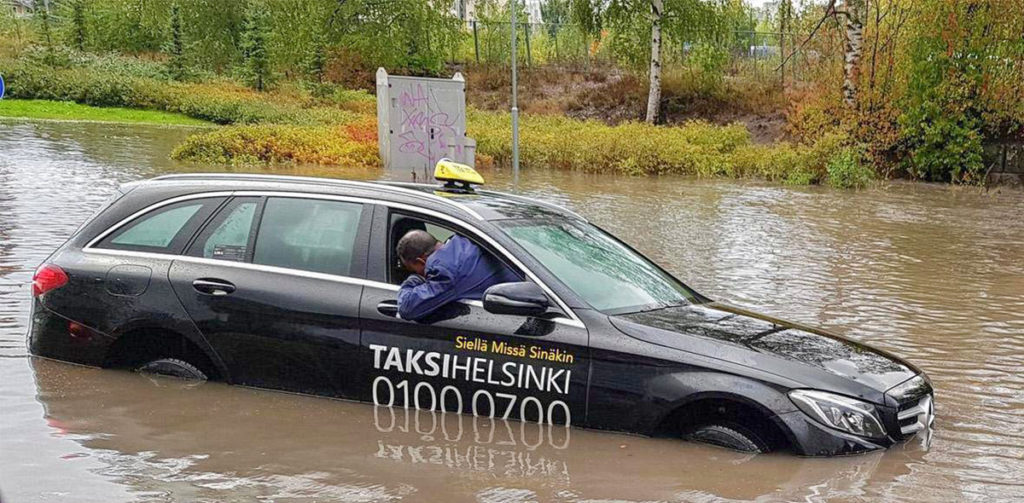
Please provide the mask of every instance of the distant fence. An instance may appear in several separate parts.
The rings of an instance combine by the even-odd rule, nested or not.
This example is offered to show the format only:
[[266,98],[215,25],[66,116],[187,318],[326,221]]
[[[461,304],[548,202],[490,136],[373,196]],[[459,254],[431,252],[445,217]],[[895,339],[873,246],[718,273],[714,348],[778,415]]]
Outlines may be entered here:
[[[724,59],[717,63],[725,73],[745,72],[766,79],[781,78],[784,71],[787,78],[801,78],[807,70],[819,64],[824,58],[819,49],[806,49],[792,56],[793,49],[807,37],[791,33],[740,30],[723,33],[706,30],[693,30],[684,42],[666,40],[663,44],[663,67],[670,72],[674,66],[683,67],[694,64],[695,50],[713,48],[710,53],[706,51],[697,57],[711,57]],[[602,40],[587,34],[576,25],[565,23],[517,23],[518,59],[525,66],[549,64],[582,67],[597,65],[632,66],[645,69],[648,63],[645,50],[632,52],[645,55],[641,60],[630,61],[628,56],[617,53],[607,37]],[[510,22],[467,21],[464,25],[461,40],[451,57],[452,63],[509,64],[510,38]],[[780,68],[784,58],[790,55],[789,60]]]

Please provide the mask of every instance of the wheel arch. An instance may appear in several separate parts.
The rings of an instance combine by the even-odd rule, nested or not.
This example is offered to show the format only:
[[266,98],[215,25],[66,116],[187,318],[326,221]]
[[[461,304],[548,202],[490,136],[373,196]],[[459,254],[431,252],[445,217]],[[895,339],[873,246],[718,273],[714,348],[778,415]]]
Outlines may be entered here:
[[726,392],[715,391],[694,394],[668,408],[655,427],[654,434],[660,436],[678,436],[684,434],[689,430],[704,425],[737,423],[759,434],[771,446],[771,450],[789,450],[798,444],[793,433],[784,422],[779,419],[776,414],[762,404],[738,394]]
[[212,380],[229,380],[229,375],[222,361],[204,340],[198,341],[178,331],[159,326],[147,325],[134,325],[124,329],[107,349],[102,366],[106,368],[132,368],[155,359],[171,357],[181,359],[198,367]]
[[663,403],[659,414],[652,425],[651,433],[655,435],[680,435],[687,428],[711,423],[715,420],[738,423],[750,429],[767,431],[768,440],[775,449],[790,449],[799,444],[794,433],[779,416],[795,410],[785,393],[757,380],[721,373],[707,373],[697,378],[691,374],[685,377],[686,382],[701,382],[701,389],[687,388],[689,392]]

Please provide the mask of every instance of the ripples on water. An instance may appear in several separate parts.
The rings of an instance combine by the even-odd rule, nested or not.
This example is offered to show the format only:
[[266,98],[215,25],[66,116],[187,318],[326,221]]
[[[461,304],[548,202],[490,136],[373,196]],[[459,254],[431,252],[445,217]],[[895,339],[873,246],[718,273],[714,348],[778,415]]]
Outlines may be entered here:
[[[937,430],[929,451],[914,442],[871,455],[823,460],[774,455],[750,457],[679,442],[415,412],[253,390],[210,383],[193,388],[122,372],[90,369],[27,358],[25,336],[31,271],[110,195],[118,184],[170,171],[224,169],[177,165],[168,160],[169,149],[186,134],[183,130],[109,125],[0,122],[0,494],[8,501],[227,500],[467,500],[505,502],[541,500],[855,500],[1002,501],[1024,496],[1024,229],[1024,193],[899,183],[856,193],[740,182],[608,177],[557,172],[528,172],[523,178],[523,192],[570,207],[633,244],[706,295],[789,319],[824,326],[907,357],[928,372],[937,390]],[[342,173],[320,168],[288,168],[289,172],[326,176]],[[507,173],[485,173],[495,187],[508,187]],[[361,172],[343,176],[365,178],[378,174]]]

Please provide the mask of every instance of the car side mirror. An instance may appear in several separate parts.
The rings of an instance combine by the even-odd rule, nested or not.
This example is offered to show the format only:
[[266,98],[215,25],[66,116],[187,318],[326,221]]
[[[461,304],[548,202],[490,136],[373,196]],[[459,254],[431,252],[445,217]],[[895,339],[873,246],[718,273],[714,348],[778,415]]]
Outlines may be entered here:
[[483,306],[486,311],[495,314],[504,314],[526,316],[537,316],[545,313],[549,306],[549,301],[545,293],[537,284],[529,282],[514,282],[494,285],[487,289],[483,295]]

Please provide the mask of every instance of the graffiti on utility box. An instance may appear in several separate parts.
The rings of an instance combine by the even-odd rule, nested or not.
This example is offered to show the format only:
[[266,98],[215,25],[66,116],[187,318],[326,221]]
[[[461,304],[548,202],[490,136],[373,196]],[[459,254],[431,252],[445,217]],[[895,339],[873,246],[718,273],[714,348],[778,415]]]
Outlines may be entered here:
[[378,137],[381,159],[386,169],[397,170],[411,170],[415,173],[430,173],[440,158],[447,158],[463,164],[474,165],[476,142],[466,136],[465,91],[465,82],[461,74],[457,73],[452,79],[425,78],[388,75],[382,67],[377,72]]

